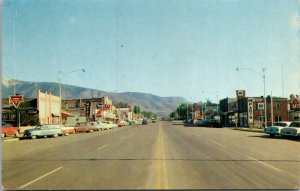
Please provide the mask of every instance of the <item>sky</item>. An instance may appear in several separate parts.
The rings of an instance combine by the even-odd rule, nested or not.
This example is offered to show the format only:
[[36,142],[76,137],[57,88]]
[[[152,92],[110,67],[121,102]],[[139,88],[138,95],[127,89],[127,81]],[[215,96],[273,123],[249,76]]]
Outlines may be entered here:
[[114,92],[138,92],[149,93],[164,97],[173,96],[180,96],[192,101],[203,101],[207,99],[215,101],[228,97],[236,97],[235,90],[246,90],[246,96],[258,97],[264,94],[263,72],[262,68],[266,68],[265,74],[266,80],[265,87],[266,95],[289,97],[290,94],[300,94],[300,0],[140,0],[3,0],[2,5],[2,78],[15,79],[27,81],[50,82],[58,82],[60,70],[62,74],[61,83]]

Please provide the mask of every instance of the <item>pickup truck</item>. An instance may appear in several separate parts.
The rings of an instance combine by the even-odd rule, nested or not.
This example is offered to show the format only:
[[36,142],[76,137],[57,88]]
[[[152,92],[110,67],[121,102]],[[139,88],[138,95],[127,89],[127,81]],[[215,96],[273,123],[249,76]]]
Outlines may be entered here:
[[63,132],[60,126],[61,125],[47,124],[41,124],[43,125],[39,125],[32,129],[28,129],[24,131],[24,138],[30,138],[35,139],[39,137],[57,137],[64,134],[63,133]]
[[2,138],[9,136],[12,136],[19,137],[20,133],[20,128],[18,127],[14,127],[10,124],[2,124]]

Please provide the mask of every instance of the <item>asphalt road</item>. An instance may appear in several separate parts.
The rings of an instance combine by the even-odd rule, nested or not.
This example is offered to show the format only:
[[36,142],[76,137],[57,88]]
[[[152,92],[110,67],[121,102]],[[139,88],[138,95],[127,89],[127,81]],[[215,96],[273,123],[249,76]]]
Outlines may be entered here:
[[124,127],[100,132],[88,133],[83,133],[56,138],[44,138],[33,140],[25,140],[10,142],[2,142],[2,182],[4,189],[21,190],[33,189],[37,190],[46,189],[66,190],[79,189],[97,190],[108,189],[300,189],[300,147],[299,140],[293,140],[278,138],[271,138],[261,133],[238,131],[226,128],[199,128],[185,127],[181,121],[160,121],[156,123]]

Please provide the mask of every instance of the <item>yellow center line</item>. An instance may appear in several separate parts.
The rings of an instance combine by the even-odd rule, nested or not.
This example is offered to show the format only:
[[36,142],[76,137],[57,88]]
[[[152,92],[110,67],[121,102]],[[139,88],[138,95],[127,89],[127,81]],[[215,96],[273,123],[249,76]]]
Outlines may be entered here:
[[158,135],[157,154],[158,159],[157,160],[156,167],[157,171],[156,184],[156,188],[159,189],[167,189],[169,188],[168,181],[167,171],[166,164],[164,146],[163,136],[162,134],[161,127],[159,124]]

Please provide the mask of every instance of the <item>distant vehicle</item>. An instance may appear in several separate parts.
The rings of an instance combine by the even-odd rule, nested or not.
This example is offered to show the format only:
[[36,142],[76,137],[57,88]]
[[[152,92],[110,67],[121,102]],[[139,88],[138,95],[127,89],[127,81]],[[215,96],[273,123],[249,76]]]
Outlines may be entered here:
[[264,131],[265,133],[270,135],[270,137],[275,137],[277,135],[281,135],[281,131],[286,127],[290,127],[288,126],[292,123],[291,122],[285,121],[282,121],[274,123],[274,125],[273,126],[269,126],[264,129]]
[[126,120],[129,124],[130,125],[134,125],[135,123],[135,121],[133,120],[128,120],[130,119]]
[[282,129],[281,134],[282,136],[293,137],[298,137],[299,139],[300,135],[300,121],[296,121],[292,122],[289,126],[290,127],[285,127],[287,128]]
[[97,128],[100,130],[105,130],[109,129],[109,125],[105,123],[99,122],[101,121],[95,121],[97,122],[93,122],[89,123],[93,126],[99,127]]
[[198,122],[197,125],[201,127],[222,127],[218,121],[216,120],[202,120]]
[[4,124],[3,122],[2,127],[2,138],[9,136],[12,136],[19,137],[20,133],[20,128],[18,127],[14,127],[10,124],[8,123]]
[[155,123],[156,121],[156,119],[154,118],[152,118],[152,123]]
[[142,122],[143,125],[146,125],[148,122],[146,118],[144,118]]
[[35,139],[39,137],[57,137],[63,134],[63,132],[60,126],[61,125],[49,124],[41,124],[43,125],[39,125],[32,129],[28,129],[24,131],[24,138],[30,138]]
[[79,132],[90,132],[92,133],[94,131],[99,131],[99,128],[96,126],[92,126],[91,124],[84,122],[80,122],[82,123],[76,123],[76,126],[74,128],[76,133]]
[[75,131],[74,127],[67,127],[64,125],[61,124],[59,125],[62,130],[63,134],[66,136],[70,134],[74,134],[75,132]]
[[118,122],[118,127],[121,127],[126,126],[126,122],[122,120]]
[[112,129],[118,127],[118,125],[113,123],[114,122],[110,122],[108,121],[106,122],[105,122],[109,129]]

